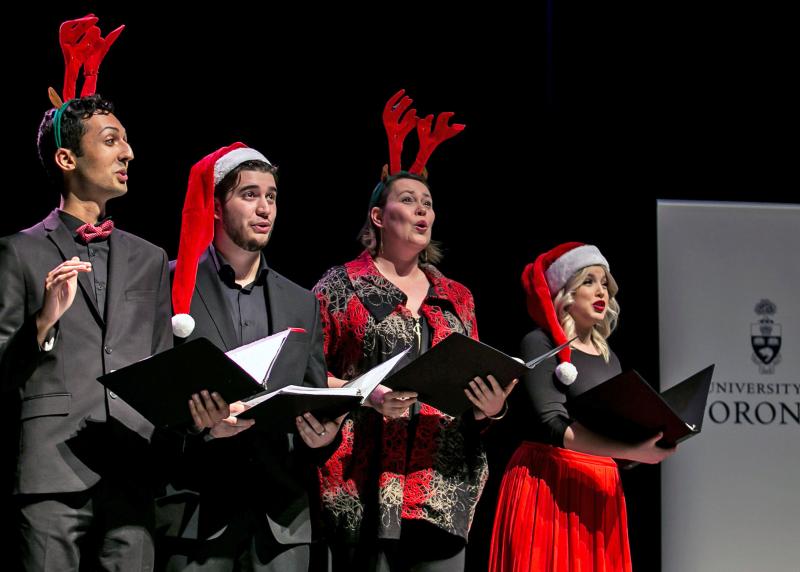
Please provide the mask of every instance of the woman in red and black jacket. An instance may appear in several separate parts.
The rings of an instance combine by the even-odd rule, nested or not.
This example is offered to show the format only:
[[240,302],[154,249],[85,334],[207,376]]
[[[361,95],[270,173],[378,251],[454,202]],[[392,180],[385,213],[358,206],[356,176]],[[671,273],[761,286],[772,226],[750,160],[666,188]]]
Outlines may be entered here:
[[[320,471],[322,510],[332,548],[334,570],[463,570],[466,539],[475,509],[487,477],[487,463],[480,437],[481,429],[488,424],[487,418],[502,415],[510,385],[504,391],[490,375],[486,380],[476,378],[468,395],[475,408],[456,419],[416,400],[416,394],[379,387],[368,398],[367,405],[354,412],[343,424],[341,447]],[[401,171],[384,178],[373,193],[361,238],[366,250],[355,260],[329,270],[313,289],[321,303],[326,361],[329,369],[329,385],[340,385],[409,348],[414,358],[455,332],[478,339],[473,297],[466,287],[445,277],[433,264],[441,254],[430,238],[434,215],[431,193],[424,174]]]

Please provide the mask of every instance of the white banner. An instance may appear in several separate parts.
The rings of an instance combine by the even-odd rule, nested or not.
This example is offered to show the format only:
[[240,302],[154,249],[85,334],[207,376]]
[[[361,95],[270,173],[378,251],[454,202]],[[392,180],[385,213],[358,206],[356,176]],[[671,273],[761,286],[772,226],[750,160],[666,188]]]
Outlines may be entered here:
[[702,434],[680,445],[677,453],[662,465],[662,572],[755,572],[800,570],[800,205],[675,202],[658,202],[658,240],[661,389],[665,389],[711,363],[716,363]]

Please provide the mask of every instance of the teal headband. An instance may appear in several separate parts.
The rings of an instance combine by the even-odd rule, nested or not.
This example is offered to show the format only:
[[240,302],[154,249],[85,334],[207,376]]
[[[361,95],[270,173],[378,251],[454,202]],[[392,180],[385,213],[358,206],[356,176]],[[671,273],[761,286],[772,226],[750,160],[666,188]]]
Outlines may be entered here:
[[411,175],[418,176],[408,171],[402,170],[388,176],[385,180],[381,180],[375,187],[372,192],[370,199],[369,205],[369,209],[377,205],[380,199],[381,195],[386,187],[386,181],[392,179],[400,178],[404,175]]
[[61,121],[63,114],[69,105],[77,99],[71,99],[60,106],[56,111],[53,118],[53,125],[55,140],[56,148],[58,149],[62,146],[61,127]]
[[369,204],[369,210],[375,206],[376,206],[384,189],[385,189],[385,185],[383,181],[380,181],[375,187],[372,192]]

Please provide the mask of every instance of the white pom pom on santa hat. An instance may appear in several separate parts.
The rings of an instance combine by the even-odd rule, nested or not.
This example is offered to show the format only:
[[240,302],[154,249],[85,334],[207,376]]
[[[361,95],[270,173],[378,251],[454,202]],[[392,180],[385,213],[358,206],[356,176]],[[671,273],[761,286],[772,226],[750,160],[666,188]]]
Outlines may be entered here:
[[176,336],[182,338],[187,338],[193,331],[195,327],[195,320],[188,314],[183,313],[174,315],[171,320],[173,333]]
[[571,385],[576,379],[578,374],[577,369],[571,362],[561,362],[556,368],[555,373],[560,382],[565,385]]

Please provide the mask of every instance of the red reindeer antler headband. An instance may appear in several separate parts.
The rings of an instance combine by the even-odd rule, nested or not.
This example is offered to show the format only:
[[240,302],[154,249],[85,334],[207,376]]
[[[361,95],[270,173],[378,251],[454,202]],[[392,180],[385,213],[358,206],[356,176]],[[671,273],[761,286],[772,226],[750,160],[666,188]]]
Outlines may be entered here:
[[[382,182],[388,177],[404,172],[419,175],[426,176],[425,167],[433,152],[441,143],[463,131],[467,127],[463,124],[447,124],[453,116],[454,112],[442,112],[437,118],[434,126],[433,113],[423,118],[417,118],[415,109],[409,109],[413,101],[410,97],[405,96],[405,90],[401,89],[388,100],[383,110],[383,122],[387,135],[390,161],[388,167],[385,166],[381,181],[374,190],[370,202],[370,207],[376,205],[384,187]],[[420,145],[416,159],[408,171],[403,171],[401,166],[403,145],[406,137],[416,126]]]
[[64,102],[68,102],[75,98],[79,69],[83,67],[84,80],[81,92],[81,97],[92,95],[96,92],[98,74],[100,65],[108,50],[126,26],[122,25],[103,38],[99,28],[95,25],[100,19],[92,14],[83,17],[61,23],[59,31],[59,39],[64,58],[65,70],[62,98],[51,87],[49,91],[51,101],[56,108],[61,108]]
[[93,14],[88,14],[82,18],[65,21],[58,30],[58,37],[64,57],[64,87],[61,98],[53,87],[48,89],[50,101],[57,110],[53,120],[53,130],[56,140],[56,147],[61,147],[61,115],[75,96],[78,84],[78,73],[83,66],[83,86],[81,90],[81,97],[92,95],[97,91],[97,75],[100,71],[100,64],[110,48],[125,28],[121,26],[104,38],[100,34],[100,29],[96,25],[99,19]]

